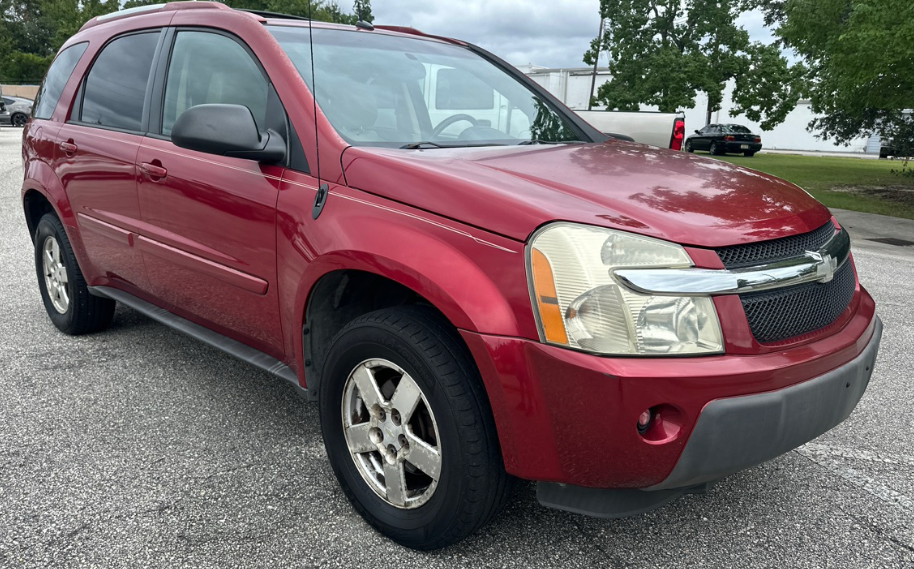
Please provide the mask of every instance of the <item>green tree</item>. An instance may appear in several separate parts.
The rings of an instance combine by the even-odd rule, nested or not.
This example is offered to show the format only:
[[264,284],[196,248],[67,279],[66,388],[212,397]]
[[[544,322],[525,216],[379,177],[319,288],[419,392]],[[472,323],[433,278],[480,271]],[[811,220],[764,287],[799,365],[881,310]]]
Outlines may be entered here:
[[914,154],[914,126],[910,110],[914,107],[914,3],[910,0],[755,0],[771,22],[776,25],[775,34],[807,62],[812,110],[819,115],[808,127],[824,138],[847,144],[853,139],[877,133],[906,155]]
[[746,31],[734,23],[745,7],[739,0],[601,0],[601,16],[607,20],[602,38],[595,40],[583,59],[591,65],[602,52],[608,52],[611,79],[599,88],[595,102],[617,110],[639,110],[640,105],[656,105],[661,111],[673,112],[694,106],[697,93],[702,92],[708,96],[707,116],[720,109],[726,84],[732,80],[737,84],[731,115],[745,114],[768,129],[780,123],[795,106],[803,91],[802,69],[791,66],[776,48],[751,41]]
[[371,10],[370,0],[355,0],[353,8],[353,15],[362,20],[370,23],[374,21],[374,17]]

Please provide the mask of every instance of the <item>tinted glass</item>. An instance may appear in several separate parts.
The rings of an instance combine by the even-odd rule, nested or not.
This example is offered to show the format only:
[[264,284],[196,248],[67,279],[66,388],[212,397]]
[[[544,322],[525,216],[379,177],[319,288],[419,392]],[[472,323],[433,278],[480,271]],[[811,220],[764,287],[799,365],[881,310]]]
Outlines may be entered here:
[[140,131],[142,127],[143,112],[146,91],[155,50],[159,37],[159,31],[151,33],[136,34],[119,38],[108,44],[97,58],[86,78],[84,88],[84,97],[82,105],[81,122],[132,131]]
[[727,132],[746,134],[751,133],[751,130],[744,126],[740,125],[728,125],[724,127]]
[[439,70],[437,74],[436,97],[436,108],[444,110],[484,110],[493,108],[495,94],[493,88],[466,71],[460,69],[444,68]]
[[183,112],[194,106],[204,104],[234,104],[246,106],[251,112],[258,126],[263,130],[267,106],[268,84],[258,66],[246,50],[235,40],[219,34],[203,32],[179,32],[176,38],[166,80],[163,114],[162,134],[170,135],[173,124]]
[[339,134],[352,145],[398,147],[426,141],[435,146],[463,146],[529,144],[533,142],[580,142],[570,120],[515,76],[466,48],[431,40],[331,29],[313,29],[313,78],[312,73],[312,48],[307,27],[267,26],[315,95],[320,109]]
[[63,89],[77,63],[87,47],[88,43],[80,43],[71,46],[61,52],[54,61],[50,67],[36,97],[33,109],[33,117],[41,119],[49,119],[57,104]]

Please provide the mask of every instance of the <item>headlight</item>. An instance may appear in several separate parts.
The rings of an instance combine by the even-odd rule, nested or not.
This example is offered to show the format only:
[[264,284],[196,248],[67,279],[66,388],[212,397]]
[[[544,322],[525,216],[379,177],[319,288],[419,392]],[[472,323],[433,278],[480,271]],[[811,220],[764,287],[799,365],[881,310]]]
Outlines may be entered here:
[[546,226],[535,233],[527,247],[527,266],[533,304],[542,341],[601,354],[626,355],[673,355],[722,353],[723,344],[717,315],[711,297],[652,296],[636,293],[616,282],[612,275],[614,269],[625,267],[687,268],[693,265],[685,250],[676,244],[624,232],[590,226],[560,222]]

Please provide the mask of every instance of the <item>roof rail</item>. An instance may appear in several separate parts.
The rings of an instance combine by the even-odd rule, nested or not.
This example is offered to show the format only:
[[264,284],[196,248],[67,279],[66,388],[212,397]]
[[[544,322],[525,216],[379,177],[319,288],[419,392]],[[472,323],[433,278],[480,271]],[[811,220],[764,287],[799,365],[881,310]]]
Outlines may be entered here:
[[309,18],[302,16],[280,13],[268,11],[251,9],[234,9],[237,11],[244,12],[265,18],[288,19],[309,21]]
[[413,35],[435,39],[449,43],[464,46],[469,45],[465,42],[444,36],[439,36],[425,33],[412,27],[384,25],[375,25],[374,28],[379,30],[383,30],[406,34]]
[[179,2],[172,2],[139,6],[127,9],[117,11],[95,17],[89,20],[78,30],[82,31],[100,24],[133,16],[157,12],[162,12],[197,9],[234,10],[231,8],[218,2],[177,1]]

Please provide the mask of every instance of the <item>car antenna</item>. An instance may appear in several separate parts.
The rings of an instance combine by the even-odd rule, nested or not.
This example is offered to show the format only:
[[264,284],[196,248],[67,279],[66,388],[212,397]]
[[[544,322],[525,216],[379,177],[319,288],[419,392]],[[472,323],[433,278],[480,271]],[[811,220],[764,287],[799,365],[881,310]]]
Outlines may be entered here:
[[369,22],[363,20],[362,13],[362,6],[360,2],[356,2],[357,21],[355,24],[355,28],[362,29],[368,31],[372,31],[376,28]]
[[315,146],[317,178],[319,185],[312,208],[312,219],[316,220],[320,215],[328,197],[329,187],[327,183],[322,182],[320,170],[321,166],[319,154],[319,138],[317,116],[317,95],[313,45],[312,18],[312,0],[308,0],[308,16],[309,42],[313,97],[313,109],[315,140]]

